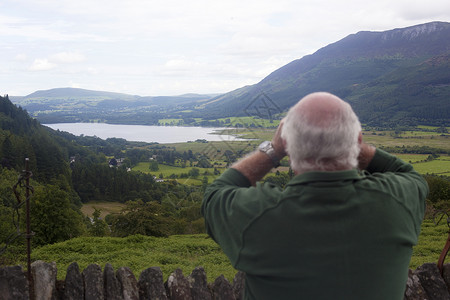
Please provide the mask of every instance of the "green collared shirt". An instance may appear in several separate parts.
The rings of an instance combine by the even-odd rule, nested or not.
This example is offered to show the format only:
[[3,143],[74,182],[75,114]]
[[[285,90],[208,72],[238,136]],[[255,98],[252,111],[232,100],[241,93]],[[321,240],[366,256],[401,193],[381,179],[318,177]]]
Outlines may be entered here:
[[248,179],[235,169],[230,168],[206,189],[202,207],[208,233],[221,247],[235,268],[246,272],[246,299],[403,299],[408,268],[413,246],[417,241],[424,212],[428,187],[423,177],[414,171],[412,166],[381,150],[377,150],[367,170],[363,174],[353,170],[333,172],[310,172],[295,176],[283,190],[269,183],[259,184],[252,188]]

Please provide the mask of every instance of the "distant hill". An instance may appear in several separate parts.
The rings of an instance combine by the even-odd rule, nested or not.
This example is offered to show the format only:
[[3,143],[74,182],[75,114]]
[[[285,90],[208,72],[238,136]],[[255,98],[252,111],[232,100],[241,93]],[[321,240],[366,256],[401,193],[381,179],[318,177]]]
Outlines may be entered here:
[[205,95],[191,94],[169,97],[144,97],[133,95],[68,88],[39,91],[24,97],[10,97],[13,102],[25,108],[33,116],[43,123],[99,121],[109,123],[134,124],[158,124],[158,119],[173,118],[183,119],[184,124],[194,124],[195,118],[211,120],[228,117],[241,116],[255,116],[265,118],[281,118],[287,109],[308,93],[319,91],[327,91],[335,94],[351,103],[363,123],[373,126],[389,127],[424,124],[450,127],[450,23],[442,22],[432,22],[426,24],[380,32],[361,31],[320,49],[314,53],[293,61],[271,73],[257,84],[243,87],[221,95]]
[[336,94],[352,104],[363,122],[376,125],[414,124],[418,122],[438,125],[449,124],[450,106],[450,23],[434,22],[426,24],[380,32],[359,32],[321,49],[313,54],[294,61],[273,72],[257,84],[241,88],[214,98],[203,105],[203,114],[214,118],[226,115],[245,115],[256,111],[250,107],[263,100],[271,105],[272,113],[283,112],[308,93],[318,91],[328,91]]
[[100,91],[89,90],[76,88],[57,88],[53,89],[38,91],[23,97],[10,97],[10,100],[15,104],[24,108],[34,117],[43,123],[74,122],[88,122],[92,120],[109,123],[132,124],[144,124],[148,125],[157,124],[159,119],[168,117],[171,111],[187,110],[192,109],[198,104],[217,96],[217,94],[208,95],[192,94],[187,94],[176,96],[158,96],[154,97],[148,96],[142,97],[142,96]]
[[54,89],[37,91],[25,97],[26,98],[66,98],[70,97],[74,98],[79,97],[86,97],[91,98],[98,97],[108,99],[106,98],[113,99],[132,99],[139,98],[139,96],[134,96],[121,93],[106,92],[90,90],[75,88],[58,88]]

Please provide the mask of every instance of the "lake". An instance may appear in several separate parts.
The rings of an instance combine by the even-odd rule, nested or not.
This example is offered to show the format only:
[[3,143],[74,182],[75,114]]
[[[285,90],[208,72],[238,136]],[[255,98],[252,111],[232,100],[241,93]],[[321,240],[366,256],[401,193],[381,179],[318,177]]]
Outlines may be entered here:
[[223,128],[195,127],[161,126],[129,125],[120,125],[100,123],[58,123],[56,124],[43,124],[55,130],[65,131],[78,136],[82,135],[87,136],[96,136],[102,139],[113,138],[122,138],[131,141],[138,141],[152,143],[152,142],[163,143],[173,143],[193,141],[200,139],[204,139],[210,141],[227,141],[240,140],[235,136],[218,134]]

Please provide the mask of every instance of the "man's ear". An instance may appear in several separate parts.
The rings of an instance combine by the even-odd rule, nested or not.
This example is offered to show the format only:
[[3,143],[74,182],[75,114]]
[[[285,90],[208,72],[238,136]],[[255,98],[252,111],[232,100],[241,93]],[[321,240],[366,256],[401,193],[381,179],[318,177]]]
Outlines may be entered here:
[[362,138],[363,140],[362,133],[360,130],[358,137],[358,144],[361,145],[362,143]]

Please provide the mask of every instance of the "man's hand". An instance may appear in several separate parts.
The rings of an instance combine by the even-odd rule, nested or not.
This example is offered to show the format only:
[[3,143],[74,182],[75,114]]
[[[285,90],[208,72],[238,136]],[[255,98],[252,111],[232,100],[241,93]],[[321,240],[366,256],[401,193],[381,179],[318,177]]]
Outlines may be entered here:
[[[249,155],[235,163],[232,167],[233,168],[241,172],[250,182],[254,186],[256,182],[262,179],[273,167],[273,163],[270,157],[266,154],[259,151],[254,151]],[[285,143],[281,136],[281,129],[285,120],[282,120],[279,125],[276,132],[273,137],[272,142],[272,146],[274,149],[277,156],[280,160],[286,156]]]
[[285,119],[282,119],[273,137],[271,142],[277,156],[280,160],[283,158],[287,155],[286,150],[286,144],[284,140],[282,139],[281,134],[282,128],[284,124]]
[[372,160],[375,154],[376,148],[363,142],[361,137],[360,139],[360,153],[358,157],[358,168],[361,170],[365,170],[368,166]]

